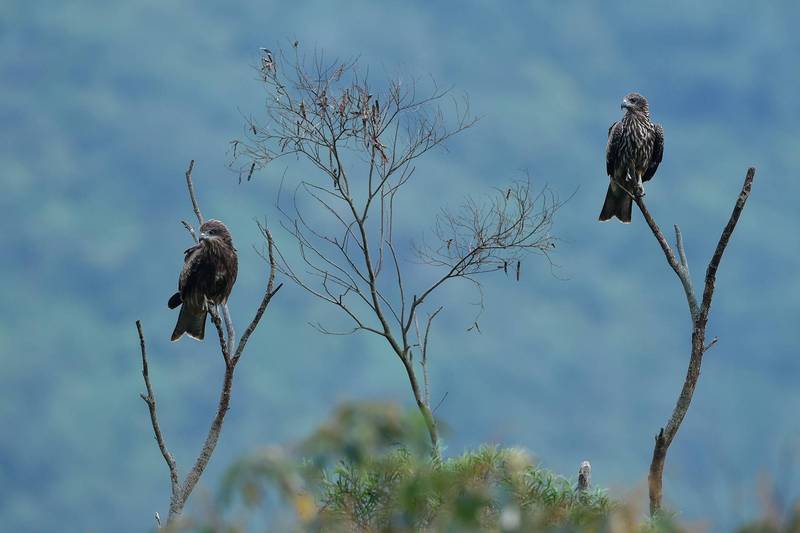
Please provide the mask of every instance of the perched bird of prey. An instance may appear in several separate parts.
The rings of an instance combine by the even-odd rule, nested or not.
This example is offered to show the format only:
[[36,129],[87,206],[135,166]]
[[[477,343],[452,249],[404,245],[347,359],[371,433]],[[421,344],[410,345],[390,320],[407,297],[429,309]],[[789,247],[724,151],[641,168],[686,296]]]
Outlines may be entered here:
[[599,220],[604,221],[616,217],[622,222],[627,223],[631,221],[632,198],[629,193],[639,196],[644,196],[643,183],[653,177],[662,159],[663,153],[664,134],[662,126],[651,122],[647,98],[637,93],[629,93],[623,100],[621,106],[625,111],[623,118],[610,126],[606,154],[606,166],[610,182]]
[[200,226],[199,243],[185,251],[184,265],[179,277],[178,290],[167,302],[170,310],[181,305],[180,315],[170,340],[175,341],[182,337],[184,333],[198,340],[203,340],[207,313],[212,305],[224,304],[227,300],[237,277],[238,267],[238,259],[230,233],[225,225],[218,220],[209,220]]

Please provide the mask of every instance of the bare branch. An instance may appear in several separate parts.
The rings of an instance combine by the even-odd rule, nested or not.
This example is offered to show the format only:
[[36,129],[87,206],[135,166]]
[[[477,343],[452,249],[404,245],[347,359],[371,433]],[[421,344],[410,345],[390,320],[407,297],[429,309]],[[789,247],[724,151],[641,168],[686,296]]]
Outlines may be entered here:
[[680,262],[676,257],[663,234],[647,208],[642,196],[632,195],[635,201],[651,230],[658,241],[670,266],[676,274],[682,284],[687,300],[692,321],[696,320],[699,313],[699,308],[697,302],[683,248],[682,236],[679,227],[675,224],[676,242],[681,258]]
[[703,349],[703,351],[704,353],[710,350],[718,341],[718,337],[714,337],[709,344],[706,345]]
[[[169,521],[172,521],[180,511],[202,475],[216,447],[225,417],[229,408],[231,396],[231,391],[235,366],[231,364],[226,364],[225,369],[222,388],[216,412],[200,452],[193,466],[185,478],[181,491],[181,505],[176,514],[171,511]],[[219,322],[218,316],[215,325]]]
[[277,198],[283,226],[298,246],[298,266],[289,265],[281,251],[277,251],[277,269],[310,294],[338,308],[350,323],[341,329],[311,324],[324,334],[343,334],[363,331],[382,337],[405,368],[414,398],[428,426],[434,455],[438,455],[438,433],[430,405],[427,338],[438,310],[430,315],[423,339],[417,333],[417,344],[422,350],[422,387],[417,378],[410,329],[428,298],[442,284],[457,277],[471,282],[480,290],[478,275],[498,270],[503,258],[519,259],[526,251],[547,254],[556,241],[549,233],[553,213],[560,204],[548,189],[533,195],[529,183],[514,184],[507,195],[502,190],[487,204],[469,200],[464,214],[441,213],[438,234],[453,233],[453,248],[431,247],[424,256],[426,263],[441,270],[432,284],[413,294],[404,274],[402,252],[394,238],[395,195],[415,176],[417,160],[476,122],[469,109],[469,100],[433,83],[426,94],[418,80],[389,80],[381,86],[372,85],[357,61],[325,60],[320,53],[308,59],[295,48],[288,53],[281,49],[262,63],[260,74],[268,93],[263,126],[248,116],[243,137],[232,142],[234,149],[232,164],[242,175],[254,167],[262,169],[281,157],[292,155],[311,164],[319,179],[301,179],[286,206],[281,203],[282,185]]
[[181,490],[182,503],[181,508],[202,475],[212,455],[218,442],[224,420],[230,405],[231,392],[235,368],[243,353],[248,340],[258,325],[270,301],[282,285],[274,289],[274,280],[276,268],[273,256],[273,245],[271,235],[267,229],[259,226],[268,238],[268,252],[271,259],[267,288],[255,316],[241,338],[234,354],[231,356],[225,338],[225,333],[222,322],[216,310],[211,310],[210,314],[217,331],[221,350],[225,364],[225,370],[222,387],[216,413],[209,428],[207,436],[194,465],[187,475]]
[[241,357],[243,352],[250,337],[257,327],[271,300],[284,284],[280,283],[275,289],[274,284],[277,267],[274,255],[274,242],[270,231],[264,225],[258,224],[260,230],[266,239],[269,263],[269,272],[267,286],[261,302],[254,317],[244,332],[238,344],[231,363],[235,366]]
[[190,234],[194,242],[197,243],[198,239],[194,229],[186,220],[181,220],[181,223],[186,229]]
[[433,409],[434,414],[443,404],[447,398],[449,394],[448,390],[442,396],[440,400]]
[[681,265],[679,278],[684,288],[692,320],[696,320],[699,314],[699,309],[689,269],[688,262],[685,252],[682,236],[679,226],[676,224],[674,228],[676,239],[676,246],[678,250]]
[[679,226],[675,223],[674,228],[676,240],[676,244],[679,254],[680,261],[681,265],[684,269],[688,270],[688,261],[686,256],[681,233]]
[[213,307],[208,311],[217,332],[222,356],[226,366],[229,366],[231,362],[230,353],[225,335],[225,330],[220,317],[217,307]]
[[227,347],[228,353],[232,352],[234,348],[235,337],[235,333],[233,324],[228,307],[227,303],[220,306],[222,311],[222,316],[226,329]]
[[582,461],[579,469],[578,482],[576,490],[577,492],[584,493],[588,491],[591,485],[591,465],[589,461]]
[[169,469],[171,492],[170,513],[175,506],[177,502],[181,497],[181,490],[179,486],[179,476],[176,462],[173,456],[166,446],[165,440],[161,431],[157,415],[157,408],[156,401],[149,377],[149,370],[146,349],[146,344],[141,321],[137,319],[136,326],[140,343],[140,347],[142,362],[142,373],[147,392],[147,395],[142,394],[140,395],[147,405],[149,410],[152,427],[158,446],[165,461]]
[[[259,224],[260,229],[266,238],[269,262],[268,283],[261,303],[254,317],[233,352],[235,336],[232,320],[226,303],[208,310],[216,329],[224,364],[223,382],[217,409],[200,452],[181,485],[179,479],[176,462],[167,449],[157,420],[155,399],[149,379],[144,336],[140,322],[136,322],[140,340],[144,378],[148,394],[140,396],[148,404],[154,433],[160,449],[170,471],[171,487],[170,507],[167,525],[171,524],[182,511],[188,498],[202,475],[217,445],[225,417],[230,405],[233,378],[236,366],[242,355],[248,340],[258,325],[270,301],[281,287],[274,288],[274,281],[277,268],[273,251],[274,246],[271,234],[265,227]],[[203,218],[196,197],[191,174],[195,163],[192,159],[186,172],[186,182],[193,208],[198,221],[202,226]],[[181,221],[196,242],[196,235],[191,225],[185,221]]]
[[755,168],[752,167],[748,169],[742,188],[727,224],[722,232],[714,253],[709,263],[706,273],[704,289],[701,310],[701,320],[705,321],[709,313],[715,285],[717,271],[722,257],[751,192],[753,179],[755,174]]
[[[424,392],[426,401],[426,403],[430,404],[429,378],[427,361],[429,336],[432,323],[435,318],[443,308],[443,306],[441,306],[428,317],[423,338],[422,337],[421,356],[421,365],[423,369]],[[419,338],[419,332],[417,334]]]
[[199,226],[204,223],[204,219],[200,210],[196,197],[196,195],[192,179],[192,173],[195,161],[191,160],[185,174],[186,181],[188,190],[192,204],[194,212],[197,218]]
[[546,185],[537,195],[533,193],[530,181],[516,182],[506,190],[496,189],[494,196],[480,202],[468,196],[457,211],[442,210],[437,217],[434,233],[436,244],[417,246],[417,252],[423,262],[455,270],[458,275],[502,269],[510,263],[518,262],[525,252],[534,252],[546,255],[555,247],[556,239],[550,232],[555,214],[562,204]]
[[699,309],[689,276],[688,265],[680,231],[676,225],[676,245],[679,251],[680,264],[676,259],[660,230],[647,209],[641,197],[634,197],[647,222],[660,244],[669,263],[683,284],[693,321],[691,356],[685,380],[673,411],[667,423],[655,437],[655,444],[648,478],[651,516],[661,510],[663,473],[667,452],[689,408],[700,374],[703,356],[717,341],[716,337],[706,346],[705,341],[706,327],[715,285],[716,274],[719,264],[751,191],[755,170],[752,166],[747,172],[741,191],[707,268],[702,303]]
[[[424,302],[429,295],[445,282],[454,278],[466,278],[479,285],[472,276],[507,269],[508,264],[516,263],[518,272],[523,254],[533,252],[547,256],[555,246],[556,239],[550,232],[555,214],[562,205],[553,192],[546,187],[536,195],[532,193],[530,181],[517,182],[505,190],[496,189],[495,197],[482,204],[468,197],[457,212],[442,210],[438,216],[434,230],[436,245],[418,245],[415,250],[422,262],[432,266],[446,268],[445,273],[414,300],[408,317],[413,317],[416,308]],[[409,320],[404,328],[407,332],[411,324]]]

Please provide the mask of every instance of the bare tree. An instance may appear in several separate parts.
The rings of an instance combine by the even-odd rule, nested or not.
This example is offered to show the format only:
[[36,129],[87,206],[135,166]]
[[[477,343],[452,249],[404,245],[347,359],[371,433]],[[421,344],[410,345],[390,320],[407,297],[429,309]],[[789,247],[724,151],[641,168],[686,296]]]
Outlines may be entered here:
[[279,195],[278,204],[284,227],[298,244],[299,264],[293,265],[279,252],[278,270],[310,293],[336,307],[350,324],[341,331],[318,324],[313,325],[324,334],[348,334],[361,331],[380,336],[404,366],[414,399],[427,425],[435,459],[439,456],[437,423],[431,406],[427,366],[430,326],[443,307],[431,304],[432,295],[445,284],[458,279],[470,282],[480,289],[479,275],[511,268],[518,280],[522,255],[526,252],[548,253],[556,243],[550,232],[554,213],[561,204],[549,188],[534,194],[529,180],[518,182],[478,200],[467,198],[460,209],[440,211],[429,242],[421,242],[413,248],[417,262],[430,268],[433,282],[417,289],[410,288],[402,250],[396,239],[396,197],[414,175],[417,159],[475,123],[469,112],[468,100],[432,83],[430,91],[423,95],[418,81],[389,80],[384,87],[373,88],[357,61],[326,61],[320,52],[307,59],[295,43],[291,50],[273,53],[264,49],[260,73],[267,89],[265,125],[249,118],[244,139],[232,141],[233,163],[249,181],[254,171],[290,154],[311,169],[316,178],[300,180],[286,206]]
[[[258,225],[266,241],[269,270],[266,289],[254,317],[242,335],[237,344],[235,344],[233,325],[226,303],[218,309],[212,308],[209,313],[217,331],[224,367],[223,384],[215,414],[200,452],[192,467],[181,482],[176,461],[167,446],[158,419],[155,395],[150,381],[145,337],[141,321],[136,321],[142,361],[142,372],[147,393],[140,395],[148,406],[153,432],[159,448],[169,470],[171,494],[167,524],[172,524],[181,513],[187,500],[204,471],[216,447],[225,417],[230,406],[234,373],[250,337],[259,324],[268,305],[282,285],[274,286],[274,281],[277,268],[274,256],[274,246],[271,232],[263,226]],[[200,226],[204,221],[195,194],[192,178],[194,160],[191,160],[185,175],[188,189],[194,212]],[[186,228],[196,242],[196,232],[189,223],[182,219],[182,223]],[[160,527],[160,519],[157,512],[156,519]],[[219,318],[221,310],[223,319]]]
[[691,353],[687,374],[675,407],[666,425],[662,427],[655,437],[655,444],[648,477],[649,487],[650,513],[654,515],[660,511],[662,506],[662,486],[664,466],[668,449],[677,433],[689,407],[700,373],[704,353],[718,341],[716,337],[706,345],[706,328],[715,287],[717,271],[724,252],[750,194],[755,170],[752,166],[747,172],[742,188],[727,224],[723,230],[706,270],[702,299],[699,305],[693,286],[679,226],[674,226],[676,241],[677,257],[647,208],[642,196],[632,195],[654,235],[658,241],[670,266],[681,281],[685,293],[692,322],[692,332]]

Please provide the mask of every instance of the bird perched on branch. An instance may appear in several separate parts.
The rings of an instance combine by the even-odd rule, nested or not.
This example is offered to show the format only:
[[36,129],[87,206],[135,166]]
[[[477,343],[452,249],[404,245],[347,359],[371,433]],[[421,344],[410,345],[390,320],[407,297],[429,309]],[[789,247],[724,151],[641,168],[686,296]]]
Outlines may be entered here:
[[611,179],[599,220],[604,221],[616,217],[622,222],[627,223],[631,222],[632,195],[644,196],[643,183],[651,179],[654,175],[662,159],[664,138],[662,125],[651,123],[647,98],[637,93],[629,93],[623,100],[621,106],[626,111],[622,119],[612,124],[609,129],[606,156],[607,174]]
[[207,220],[199,229],[199,240],[197,244],[185,251],[184,265],[179,277],[178,290],[169,300],[168,305],[171,310],[181,305],[180,315],[170,340],[175,341],[182,337],[184,333],[198,340],[203,340],[207,314],[212,305],[220,305],[226,303],[236,279],[238,270],[238,259],[229,230],[220,220]]

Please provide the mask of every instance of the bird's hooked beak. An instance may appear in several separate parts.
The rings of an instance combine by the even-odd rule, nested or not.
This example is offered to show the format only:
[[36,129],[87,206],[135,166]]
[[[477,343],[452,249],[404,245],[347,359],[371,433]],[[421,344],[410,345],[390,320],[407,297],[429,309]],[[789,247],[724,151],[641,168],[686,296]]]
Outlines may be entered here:
[[621,104],[621,109],[631,109],[634,107],[632,103],[626,98],[624,98]]
[[199,236],[198,241],[201,242],[208,240],[210,237],[204,232],[200,232]]

